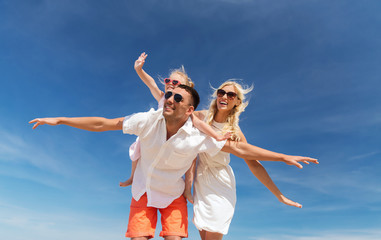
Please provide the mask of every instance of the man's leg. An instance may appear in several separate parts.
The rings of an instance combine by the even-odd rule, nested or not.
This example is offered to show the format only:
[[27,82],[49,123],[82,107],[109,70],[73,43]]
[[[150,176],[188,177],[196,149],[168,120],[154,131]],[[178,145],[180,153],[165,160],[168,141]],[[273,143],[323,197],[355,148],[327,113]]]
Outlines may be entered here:
[[132,197],[130,209],[130,213],[127,232],[125,236],[130,238],[134,240],[146,240],[154,237],[157,220],[157,209],[152,207],[147,207],[147,197],[145,193],[137,202]]
[[167,240],[180,240],[183,238],[179,236],[165,236],[164,239]]
[[180,197],[172,202],[168,207],[163,209],[159,209],[161,214],[161,218],[162,230],[160,236],[167,240],[182,240],[180,239],[188,237],[188,223],[187,208],[187,204],[186,200],[184,196],[180,196]]

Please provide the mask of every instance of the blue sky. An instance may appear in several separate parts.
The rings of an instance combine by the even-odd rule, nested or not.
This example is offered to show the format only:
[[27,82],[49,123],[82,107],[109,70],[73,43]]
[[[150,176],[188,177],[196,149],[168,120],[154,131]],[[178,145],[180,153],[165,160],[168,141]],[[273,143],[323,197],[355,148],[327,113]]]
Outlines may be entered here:
[[[381,182],[380,169],[381,99],[379,95],[381,70],[381,3],[377,1],[336,0],[284,1],[277,0],[143,1],[112,0],[108,1],[23,1],[0,1],[0,238],[13,240],[88,239],[124,239],[131,197],[130,188],[119,188],[118,183],[129,176],[131,163],[128,157],[128,147],[136,138],[119,132],[93,133],[62,126],[43,126],[34,131],[27,122],[35,117],[86,116],[120,117],[157,106],[154,99],[134,71],[133,63],[142,51],[149,53],[144,69],[155,78],[168,76],[169,69],[185,66],[202,98],[200,109],[207,108],[211,88],[230,78],[237,78],[254,87],[247,110],[242,114],[240,125],[250,143],[278,152],[316,157],[321,164],[308,166],[302,170],[279,163],[263,162],[265,167],[284,195],[303,204],[302,210],[283,205],[250,173],[243,160],[233,157],[231,163],[236,175],[238,200],[235,214],[229,233],[224,239],[283,240],[357,239],[372,240],[381,239]],[[190,223],[190,239],[199,239],[196,228]]]

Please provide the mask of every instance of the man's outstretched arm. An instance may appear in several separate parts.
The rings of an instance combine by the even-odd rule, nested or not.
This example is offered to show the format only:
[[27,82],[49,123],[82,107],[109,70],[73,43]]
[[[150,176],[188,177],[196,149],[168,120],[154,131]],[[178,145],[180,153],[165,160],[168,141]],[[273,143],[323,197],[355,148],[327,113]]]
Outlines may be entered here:
[[54,118],[36,118],[28,123],[35,123],[33,129],[37,128],[38,126],[46,124],[54,126],[59,125],[66,125],[77,128],[89,131],[93,131],[97,132],[115,130],[122,130],[124,117],[120,118],[111,119],[107,119],[102,117],[81,117],[75,118],[59,117]]
[[222,151],[230,153],[244,159],[249,160],[275,161],[281,161],[289,165],[294,165],[300,168],[304,167],[298,162],[302,162],[308,164],[310,162],[318,164],[318,160],[313,158],[299,156],[295,156],[287,155],[270,151],[265,149],[254,146],[247,143],[228,140],[222,149]]

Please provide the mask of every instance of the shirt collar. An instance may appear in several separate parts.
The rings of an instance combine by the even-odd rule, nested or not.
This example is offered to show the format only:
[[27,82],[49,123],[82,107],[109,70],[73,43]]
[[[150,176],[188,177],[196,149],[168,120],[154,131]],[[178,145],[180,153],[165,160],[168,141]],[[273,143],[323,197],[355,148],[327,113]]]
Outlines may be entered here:
[[[188,134],[190,135],[192,132],[193,124],[191,118],[192,117],[188,117],[187,121],[184,124],[179,130],[179,131],[183,130]],[[166,121],[165,120],[165,119],[162,113],[161,112],[159,119],[160,120]],[[162,112],[163,112],[162,108],[161,111]]]
[[190,116],[189,118],[188,116],[188,118],[184,125],[179,129],[183,129],[186,133],[190,135],[192,133],[193,123]]

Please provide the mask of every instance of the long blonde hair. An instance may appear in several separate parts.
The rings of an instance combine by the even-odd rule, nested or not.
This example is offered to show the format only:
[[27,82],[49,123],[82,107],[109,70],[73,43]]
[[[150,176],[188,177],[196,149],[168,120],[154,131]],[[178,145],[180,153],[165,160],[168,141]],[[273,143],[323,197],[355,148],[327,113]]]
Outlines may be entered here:
[[248,101],[245,101],[246,97],[246,94],[253,90],[253,86],[243,88],[243,86],[232,79],[230,79],[220,85],[218,89],[213,89],[215,90],[212,96],[213,100],[211,101],[209,109],[207,114],[206,121],[207,124],[212,125],[215,116],[218,110],[217,107],[217,90],[229,85],[233,85],[237,94],[237,98],[241,101],[240,104],[235,106],[230,112],[228,116],[222,132],[224,134],[228,132],[232,133],[231,139],[235,141],[240,141],[239,133],[240,129],[238,124],[239,122],[239,118],[240,114],[244,111],[248,104]]

